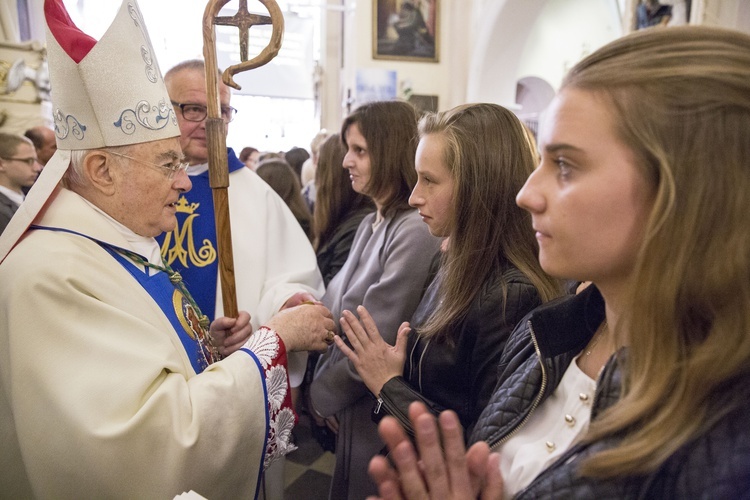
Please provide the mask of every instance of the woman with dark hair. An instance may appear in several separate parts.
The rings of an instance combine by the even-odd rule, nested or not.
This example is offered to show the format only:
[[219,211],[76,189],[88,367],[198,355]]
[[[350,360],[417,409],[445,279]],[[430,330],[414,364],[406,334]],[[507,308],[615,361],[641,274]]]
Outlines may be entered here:
[[342,168],[346,149],[338,133],[330,136],[320,145],[315,176],[316,192],[316,201],[313,217],[313,245],[316,251],[319,268],[326,286],[343,266],[347,259],[356,231],[364,217],[375,210],[375,206],[370,198],[352,189],[348,171]]
[[248,146],[242,149],[238,158],[247,167],[254,171],[257,167],[258,163],[260,154],[259,150],[253,147]]
[[531,213],[544,270],[555,276],[593,282],[577,295],[536,308],[513,332],[500,361],[498,386],[472,432],[473,447],[464,455],[455,415],[441,414],[445,462],[433,418],[415,404],[412,408],[423,464],[419,468],[409,441],[391,419],[380,424],[402,476],[380,458],[370,464],[386,498],[426,498],[428,490],[442,498],[474,497],[498,498],[504,488],[505,498],[747,498],[750,482],[750,208],[750,35],[709,27],[683,26],[660,30],[642,30],[604,46],[574,66],[548,110],[538,139],[543,159],[517,196],[518,204]]
[[363,306],[358,310],[364,324],[360,324],[351,312],[345,311],[342,326],[352,344],[352,350],[339,338],[337,344],[353,363],[364,382],[378,401],[377,411],[395,416],[409,430],[408,407],[412,401],[424,401],[435,414],[444,409],[457,411],[464,428],[473,425],[488,402],[497,379],[497,364],[509,335],[516,323],[535,307],[561,294],[561,286],[540,268],[530,216],[515,204],[514,197],[534,168],[535,158],[521,122],[513,113],[498,105],[482,103],[463,105],[439,114],[426,115],[419,124],[420,140],[416,155],[417,182],[410,199],[433,235],[448,238],[439,273],[430,286],[412,319],[415,329],[401,327],[395,348],[385,342]]
[[[342,168],[346,150],[340,135],[336,133],[324,138],[315,149],[316,153],[316,167],[314,181],[317,201],[314,206],[313,221],[313,247],[316,252],[318,265],[326,287],[345,263],[357,230],[364,217],[375,211],[375,206],[370,198],[353,190],[347,170]],[[335,436],[325,424],[324,420],[313,413],[312,433],[324,450],[335,451]],[[308,361],[308,368],[305,378],[305,390],[307,409],[311,407],[309,400],[309,386],[312,380],[319,355],[311,352]]]
[[311,227],[312,223],[312,217],[302,196],[300,183],[298,178],[291,167],[285,160],[272,158],[260,162],[257,167],[256,172],[279,196],[287,205],[309,239],[311,239],[312,235]]
[[[376,212],[366,216],[359,226],[346,263],[330,283],[322,300],[336,319],[345,310],[364,305],[387,334],[385,340],[393,344],[399,320],[412,316],[420,301],[429,277],[433,261],[439,250],[440,240],[432,236],[420,219],[418,212],[409,206],[408,199],[416,180],[414,162],[417,139],[417,114],[409,103],[398,101],[365,103],[344,120],[341,132],[347,150],[342,167],[347,170],[353,190],[370,198],[376,206]],[[373,399],[351,363],[335,345],[320,359],[311,388],[312,403],[319,414],[328,417],[332,427],[338,427],[336,462],[330,498],[345,499],[360,499],[377,491],[367,475],[367,461],[384,446],[377,434],[377,428],[370,416]]]

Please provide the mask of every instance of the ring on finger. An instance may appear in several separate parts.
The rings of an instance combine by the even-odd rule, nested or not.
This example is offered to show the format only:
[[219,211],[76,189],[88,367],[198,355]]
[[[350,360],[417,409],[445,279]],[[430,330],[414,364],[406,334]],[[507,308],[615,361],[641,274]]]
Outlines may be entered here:
[[330,330],[327,330],[327,333],[325,338],[324,339],[325,343],[328,345],[329,345],[333,344],[334,340],[334,332]]

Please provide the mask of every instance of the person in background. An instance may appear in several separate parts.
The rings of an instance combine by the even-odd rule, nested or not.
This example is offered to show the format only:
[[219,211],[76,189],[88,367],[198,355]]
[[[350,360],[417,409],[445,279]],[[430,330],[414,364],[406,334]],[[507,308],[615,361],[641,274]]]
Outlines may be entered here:
[[[513,332],[501,359],[499,385],[472,433],[472,448],[465,455],[456,417],[448,413],[440,416],[445,455],[437,448],[440,440],[433,418],[417,405],[411,410],[422,462],[419,467],[411,444],[393,420],[382,421],[382,433],[392,450],[398,473],[379,457],[370,464],[384,498],[425,498],[428,491],[443,498],[472,497],[503,498],[744,498],[750,490],[750,303],[750,197],[750,35],[706,26],[681,26],[663,30],[642,30],[606,45],[573,67],[547,112],[539,138],[542,161],[517,196],[518,204],[530,212],[539,244],[541,266],[552,275],[593,282],[577,295],[538,308]],[[488,445],[500,454],[488,454]]]
[[252,170],[256,170],[258,163],[258,159],[260,155],[259,150],[253,147],[245,147],[240,151],[239,159],[244,165]]
[[642,0],[637,7],[636,16],[636,29],[641,29],[656,26],[667,26],[672,16],[672,6],[662,4],[657,0]]
[[293,147],[283,155],[284,159],[292,168],[299,181],[301,182],[301,172],[303,164],[310,158],[310,154],[305,149],[297,147]]
[[[0,448],[2,497],[11,498],[172,498],[191,489],[210,498],[257,497],[260,475],[268,464],[289,452],[294,415],[289,398],[286,352],[323,348],[334,323],[324,306],[304,305],[278,313],[253,334],[248,312],[209,321],[195,303],[183,280],[162,259],[154,236],[175,226],[176,201],[191,187],[179,143],[179,131],[156,60],[143,54],[154,54],[136,0],[124,0],[108,30],[98,42],[80,31],[72,22],[61,0],[47,0],[44,5],[53,107],[60,111],[57,129],[59,147],[0,240]],[[141,121],[131,120],[141,102],[165,104],[146,108]]]
[[[324,289],[311,244],[282,199],[251,170],[244,167],[229,148],[229,209],[232,226],[238,304],[251,312],[253,324],[259,326],[281,309],[315,299]],[[184,155],[191,166],[188,170],[194,189],[180,196],[177,227],[159,238],[165,258],[189,282],[202,283],[205,290],[196,296],[196,300],[209,316],[219,313],[222,307],[218,286],[218,268],[212,196],[208,180],[208,152],[205,132],[206,108],[206,92],[203,60],[189,60],[176,65],[165,74],[165,82],[176,111]],[[220,82],[219,92],[222,114],[228,126],[233,114],[229,87]],[[186,241],[185,235],[192,235],[192,240]]]
[[299,181],[296,175],[290,166],[286,161],[278,159],[270,159],[264,161],[257,166],[256,171],[259,177],[265,181],[281,198],[287,205],[309,239],[312,237],[312,217],[308,210],[301,193]]
[[22,136],[0,132],[0,233],[1,235],[20,205],[24,201],[26,194],[24,190],[29,188],[33,185],[44,166],[38,161],[35,149],[31,141]]
[[416,155],[417,183],[408,202],[415,207],[432,234],[448,241],[436,279],[431,283],[411,321],[400,327],[395,347],[386,343],[364,307],[358,308],[361,323],[350,310],[344,312],[343,329],[352,345],[351,349],[339,338],[336,344],[352,362],[370,391],[378,401],[377,413],[395,416],[413,434],[408,417],[408,407],[412,401],[424,401],[435,415],[445,409],[455,409],[464,428],[471,429],[489,400],[497,380],[497,366],[507,339],[518,321],[535,307],[561,295],[561,286],[541,269],[537,256],[538,249],[528,214],[515,204],[514,197],[537,164],[521,123],[512,112],[496,104],[481,103],[462,105],[445,112],[426,115],[419,123],[420,139]]
[[[376,212],[364,217],[357,231],[346,262],[330,283],[322,300],[337,319],[343,312],[364,304],[382,329],[386,342],[393,343],[400,318],[411,317],[420,301],[430,277],[430,270],[439,250],[440,239],[431,235],[416,210],[409,207],[408,199],[416,180],[414,161],[417,139],[417,114],[409,103],[398,101],[384,101],[364,104],[347,117],[342,124],[341,132],[347,152],[342,167],[348,172],[353,190],[369,197],[376,206]],[[367,461],[384,446],[370,415],[374,401],[351,363],[337,346],[333,346],[320,358],[311,389],[312,408],[321,416],[328,417],[331,426],[338,429],[336,448],[336,464],[332,481],[331,498],[361,498],[376,491],[366,472]]]
[[314,207],[316,194],[315,189],[315,175],[319,158],[319,150],[322,144],[330,134],[326,129],[321,129],[314,137],[310,144],[311,150],[311,157],[306,160],[302,166],[301,177],[302,193],[310,211],[314,213]]
[[57,148],[55,135],[53,130],[46,126],[36,126],[25,131],[24,136],[32,142],[36,150],[38,162],[43,166],[45,165],[54,154]]
[[303,186],[314,180],[318,161],[319,159],[319,151],[322,143],[332,134],[325,129],[321,129],[312,139],[310,146],[311,155],[309,159],[304,162],[301,174],[301,179]]

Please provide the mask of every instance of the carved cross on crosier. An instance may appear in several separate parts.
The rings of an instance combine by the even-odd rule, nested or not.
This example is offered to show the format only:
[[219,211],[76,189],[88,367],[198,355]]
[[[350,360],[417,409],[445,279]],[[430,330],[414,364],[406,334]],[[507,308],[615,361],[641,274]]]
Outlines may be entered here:
[[247,0],[240,0],[238,12],[233,16],[220,16],[214,18],[214,25],[235,26],[240,30],[240,57],[243,62],[248,61],[249,28],[258,25],[272,25],[272,17],[250,13],[247,7]]

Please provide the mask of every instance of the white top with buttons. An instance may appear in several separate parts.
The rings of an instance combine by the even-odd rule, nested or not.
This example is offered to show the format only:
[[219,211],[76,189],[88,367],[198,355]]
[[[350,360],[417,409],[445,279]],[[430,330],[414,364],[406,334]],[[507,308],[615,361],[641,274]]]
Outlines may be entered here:
[[500,467],[504,483],[504,498],[510,498],[531,483],[534,478],[568,449],[577,437],[587,430],[590,417],[590,412],[596,386],[595,382],[577,367],[577,359],[571,362],[560,383],[552,394],[537,408],[528,421],[518,432],[499,448],[501,459]]

